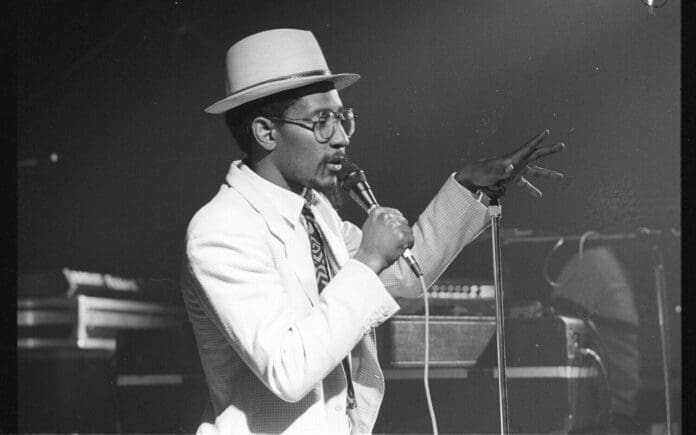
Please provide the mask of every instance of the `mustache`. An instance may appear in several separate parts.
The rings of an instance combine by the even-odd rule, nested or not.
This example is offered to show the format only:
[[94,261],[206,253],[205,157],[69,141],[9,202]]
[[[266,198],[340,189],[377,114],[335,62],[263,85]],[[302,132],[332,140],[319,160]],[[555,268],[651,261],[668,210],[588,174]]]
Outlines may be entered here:
[[345,155],[347,154],[341,153],[340,152],[333,155],[324,158],[323,161],[324,164],[332,163],[343,164],[347,162],[349,158]]

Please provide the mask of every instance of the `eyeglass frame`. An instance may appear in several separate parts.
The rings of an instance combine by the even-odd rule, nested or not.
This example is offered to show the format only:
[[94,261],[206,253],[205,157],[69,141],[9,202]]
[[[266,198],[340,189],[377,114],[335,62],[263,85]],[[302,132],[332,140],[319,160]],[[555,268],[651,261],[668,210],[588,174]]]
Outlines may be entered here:
[[[341,127],[348,138],[349,138],[355,133],[355,120],[357,117],[352,108],[348,108],[344,109],[340,109],[338,112],[331,110],[321,110],[322,113],[328,112],[331,114],[329,118],[334,120],[333,126],[333,130],[328,138],[325,139],[321,137],[316,126],[321,122],[326,122],[329,120],[315,120],[320,114],[315,115],[311,118],[299,118],[301,119],[291,118],[273,117],[269,116],[268,118],[274,120],[296,125],[307,129],[313,131],[316,140],[320,143],[328,143],[336,133],[337,127],[340,123],[340,121],[349,120],[345,114],[347,113],[352,116],[353,128],[351,133],[345,131],[341,123]],[[307,122],[312,123],[311,127],[301,122]]]

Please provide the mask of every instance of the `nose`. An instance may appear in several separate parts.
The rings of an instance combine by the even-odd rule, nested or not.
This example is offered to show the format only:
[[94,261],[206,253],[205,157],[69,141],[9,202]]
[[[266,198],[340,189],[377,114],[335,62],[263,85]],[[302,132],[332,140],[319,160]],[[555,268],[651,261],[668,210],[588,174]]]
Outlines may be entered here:
[[336,130],[333,135],[330,141],[330,146],[333,148],[344,148],[348,146],[350,142],[350,140],[345,131],[341,123],[339,122],[336,127]]

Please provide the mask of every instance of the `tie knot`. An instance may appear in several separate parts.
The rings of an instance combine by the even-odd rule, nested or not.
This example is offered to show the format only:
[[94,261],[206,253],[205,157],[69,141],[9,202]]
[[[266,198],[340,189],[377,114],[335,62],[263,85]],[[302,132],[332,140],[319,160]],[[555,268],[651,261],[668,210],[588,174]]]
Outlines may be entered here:
[[314,214],[311,209],[309,205],[306,202],[302,209],[301,213],[302,215],[309,224],[313,226],[316,222]]

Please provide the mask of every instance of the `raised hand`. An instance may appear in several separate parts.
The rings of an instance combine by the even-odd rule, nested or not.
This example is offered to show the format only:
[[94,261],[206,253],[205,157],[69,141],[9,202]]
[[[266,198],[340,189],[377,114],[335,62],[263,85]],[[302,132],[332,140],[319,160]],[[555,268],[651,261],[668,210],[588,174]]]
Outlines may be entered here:
[[490,196],[502,196],[505,192],[505,185],[514,182],[517,186],[522,188],[535,197],[541,197],[543,193],[525,177],[558,179],[564,177],[561,173],[535,165],[530,164],[542,157],[562,151],[566,146],[562,143],[558,143],[548,146],[540,146],[549,134],[549,130],[545,129],[517,149],[503,156],[476,161],[467,164],[455,174],[455,179],[466,187],[472,190],[480,189]]

